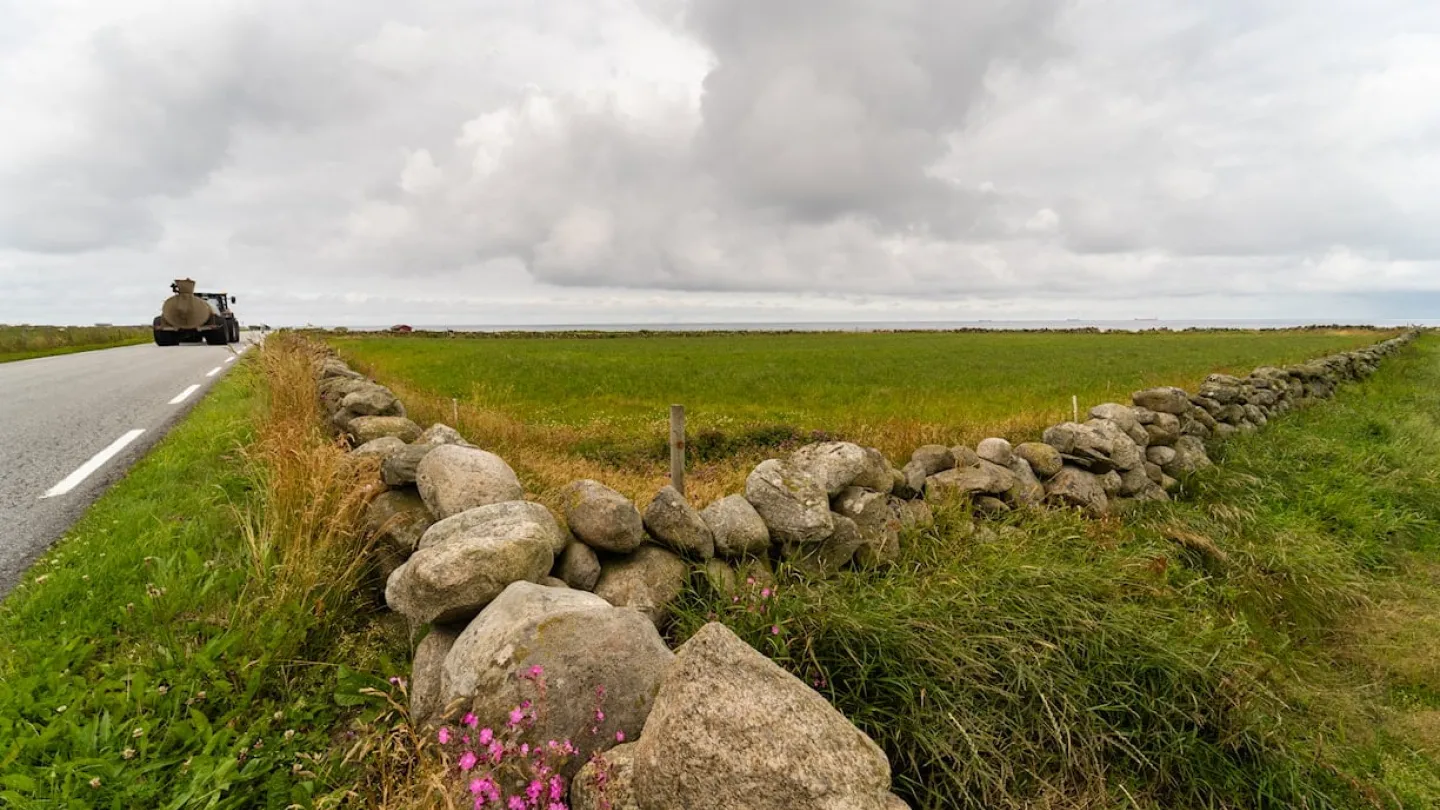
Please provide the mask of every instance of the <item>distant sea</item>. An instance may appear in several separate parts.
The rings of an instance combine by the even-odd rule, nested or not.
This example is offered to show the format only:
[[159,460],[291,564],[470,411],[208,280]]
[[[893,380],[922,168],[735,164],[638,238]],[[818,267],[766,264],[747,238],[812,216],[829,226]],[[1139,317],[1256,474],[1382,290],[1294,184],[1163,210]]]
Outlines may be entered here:
[[[1415,321],[1397,320],[1361,320],[1211,319],[1179,320],[1155,319],[1106,320],[1068,319],[1056,320],[908,321],[675,323],[555,324],[518,325],[438,325],[410,324],[416,330],[482,332],[549,332],[572,331],[626,332],[647,331],[775,331],[854,332],[910,330],[992,330],[1003,331],[1026,330],[1094,329],[1109,331],[1126,331],[1202,329],[1281,329],[1320,325],[1368,326],[1388,328],[1411,326],[1440,326],[1440,319]],[[352,331],[380,331],[389,329],[389,325],[349,327]]]

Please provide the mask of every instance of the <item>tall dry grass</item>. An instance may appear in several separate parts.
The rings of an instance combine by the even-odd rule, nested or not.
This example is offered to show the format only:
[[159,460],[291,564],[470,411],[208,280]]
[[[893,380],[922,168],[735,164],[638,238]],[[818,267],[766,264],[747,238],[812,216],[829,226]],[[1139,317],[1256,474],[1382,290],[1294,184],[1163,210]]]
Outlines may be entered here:
[[357,591],[367,566],[367,542],[360,528],[364,508],[378,491],[375,461],[355,460],[329,434],[321,411],[314,369],[318,347],[300,338],[281,334],[270,339],[259,349],[257,362],[264,390],[264,409],[253,444],[245,450],[259,496],[241,517],[252,573],[250,584],[255,600],[271,605],[294,604],[318,617],[350,598]]

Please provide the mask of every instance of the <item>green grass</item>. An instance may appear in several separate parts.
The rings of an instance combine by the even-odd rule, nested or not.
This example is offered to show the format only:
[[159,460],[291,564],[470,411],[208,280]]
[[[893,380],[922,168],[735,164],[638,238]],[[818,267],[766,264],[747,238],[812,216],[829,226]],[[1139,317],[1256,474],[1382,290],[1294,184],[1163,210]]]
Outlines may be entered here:
[[1208,373],[1299,361],[1376,342],[1391,332],[1320,330],[1120,333],[838,333],[444,338],[328,336],[344,357],[396,390],[419,420],[449,422],[511,462],[534,493],[548,493],[577,477],[600,477],[635,498],[649,498],[666,478],[669,404],[686,405],[695,489],[704,498],[737,491],[753,463],[807,441],[837,437],[880,448],[899,466],[922,443],[973,443],[992,434],[1020,441],[1036,440],[1045,426],[1072,419],[1072,394],[1082,412],[1103,401],[1126,401],[1134,389],[1171,384],[1194,388]]
[[0,363],[145,343],[153,339],[149,327],[76,327],[12,326],[0,325]]
[[386,685],[383,676],[408,669],[405,645],[392,645],[368,623],[375,609],[372,592],[356,592],[352,604],[330,604],[323,613],[310,604],[271,599],[254,574],[242,527],[245,513],[259,505],[256,476],[240,453],[255,437],[266,388],[250,362],[212,391],[190,416],[94,506],[0,605],[0,806],[20,808],[280,808],[333,803],[356,778],[338,754],[365,687]]
[[1337,400],[1272,422],[1269,430],[1231,442],[1219,452],[1220,467],[1187,482],[1184,501],[1149,507],[1126,520],[1096,523],[1059,512],[1022,516],[975,534],[962,510],[943,511],[934,529],[908,535],[902,561],[890,570],[821,582],[785,581],[774,598],[732,600],[700,586],[691,593],[674,634],[679,641],[716,616],[827,696],[889,752],[899,792],[917,808],[1128,807],[1161,808],[1432,808],[1440,805],[1440,660],[1434,640],[1440,581],[1440,339],[1428,335],[1365,384],[1344,388]]

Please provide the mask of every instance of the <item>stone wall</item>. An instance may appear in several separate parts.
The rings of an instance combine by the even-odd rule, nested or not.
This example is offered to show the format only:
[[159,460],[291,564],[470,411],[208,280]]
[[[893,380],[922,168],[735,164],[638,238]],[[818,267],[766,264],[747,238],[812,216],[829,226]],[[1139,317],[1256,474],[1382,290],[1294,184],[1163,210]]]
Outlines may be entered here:
[[[718,584],[773,577],[771,565],[780,560],[813,576],[887,564],[900,554],[901,527],[930,520],[930,502],[966,498],[979,516],[1053,505],[1105,516],[1139,502],[1168,500],[1181,478],[1211,464],[1206,444],[1263,427],[1274,417],[1333,394],[1341,383],[1362,379],[1416,335],[1409,333],[1375,345],[1284,368],[1260,368],[1243,378],[1212,374],[1195,393],[1168,387],[1135,392],[1131,404],[1107,403],[1091,409],[1086,422],[1052,425],[1038,441],[1017,445],[995,437],[971,447],[924,446],[898,469],[878,451],[843,442],[816,443],[756,466],[740,492],[698,509],[668,486],[644,510],[598,481],[575,481],[564,490],[560,515],[524,498],[523,487],[507,463],[441,424],[421,430],[390,391],[331,358],[319,368],[321,397],[334,426],[354,444],[353,454],[378,458],[385,488],[366,514],[386,581],[386,603],[414,624],[431,628],[417,648],[410,688],[413,720],[437,727],[468,713],[497,729],[523,699],[521,672],[545,671],[550,706],[536,732],[546,739],[571,739],[602,691],[612,707],[582,740],[564,777],[576,776],[570,797],[575,807],[901,808],[906,805],[889,793],[889,765],[880,749],[818,695],[716,623],[672,653],[658,631],[697,564]],[[749,733],[766,724],[744,714],[781,706],[762,737]]]

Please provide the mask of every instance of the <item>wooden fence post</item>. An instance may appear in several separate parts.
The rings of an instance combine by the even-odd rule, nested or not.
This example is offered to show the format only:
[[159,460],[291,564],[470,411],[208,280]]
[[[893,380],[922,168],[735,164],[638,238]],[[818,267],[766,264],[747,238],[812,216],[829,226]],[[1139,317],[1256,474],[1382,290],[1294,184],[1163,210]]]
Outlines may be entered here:
[[685,431],[685,409],[683,405],[672,405],[670,411],[670,435],[669,439],[671,467],[671,484],[680,494],[684,495],[685,457],[686,444]]

